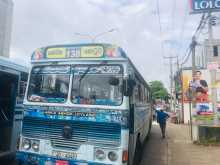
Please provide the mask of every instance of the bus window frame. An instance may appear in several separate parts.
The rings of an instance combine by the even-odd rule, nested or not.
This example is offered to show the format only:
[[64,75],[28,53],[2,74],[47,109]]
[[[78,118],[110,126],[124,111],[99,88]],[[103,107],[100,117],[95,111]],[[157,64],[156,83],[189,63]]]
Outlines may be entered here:
[[32,67],[30,72],[29,81],[27,81],[27,85],[28,85],[26,89],[27,89],[26,93],[26,97],[25,98],[28,102],[33,103],[37,103],[50,104],[54,104],[57,102],[46,102],[38,101],[40,102],[35,101],[31,101],[29,98],[29,93],[31,81],[32,73],[33,69],[39,67],[51,67],[56,66],[56,67],[60,66],[58,67],[62,66],[60,67],[64,66],[68,66],[70,67],[69,80],[68,89],[67,96],[65,102],[61,102],[57,103],[62,105],[67,103],[69,98],[69,93],[71,74],[72,74],[71,71],[72,65],[70,64],[66,65],[62,64],[64,65],[57,65],[59,64],[54,65],[50,65],[48,64],[46,65],[37,65]]

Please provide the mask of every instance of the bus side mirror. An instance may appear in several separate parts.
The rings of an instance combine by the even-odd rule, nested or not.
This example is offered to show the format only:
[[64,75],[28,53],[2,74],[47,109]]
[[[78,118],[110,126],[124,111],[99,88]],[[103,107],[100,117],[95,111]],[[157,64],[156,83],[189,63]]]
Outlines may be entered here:
[[133,90],[136,84],[135,80],[128,78],[130,79],[124,80],[124,85],[123,83],[124,89],[124,95],[127,96],[132,96],[133,92]]

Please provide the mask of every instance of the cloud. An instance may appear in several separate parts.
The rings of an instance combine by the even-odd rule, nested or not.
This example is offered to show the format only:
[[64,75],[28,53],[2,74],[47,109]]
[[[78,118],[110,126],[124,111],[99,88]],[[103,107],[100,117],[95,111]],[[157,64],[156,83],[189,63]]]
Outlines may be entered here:
[[123,7],[119,10],[122,14],[129,15],[137,14],[147,9],[147,4],[145,3],[141,3],[137,4],[134,4],[133,6],[133,4],[125,6],[126,7]]
[[[14,2],[14,17],[11,52],[11,56],[16,59],[19,59],[25,63],[29,63],[30,56],[34,49],[43,46],[56,44],[83,43],[91,42],[91,38],[73,35],[79,33],[88,34],[93,36],[117,27],[117,31],[100,36],[96,41],[101,42],[117,44],[124,48],[128,55],[148,82],[155,79],[163,80],[168,87],[169,77],[169,67],[164,64],[163,56],[161,48],[161,42],[167,42],[168,40],[171,47],[176,48],[183,43],[183,49],[180,53],[185,52],[185,48],[190,41],[192,32],[193,32],[199,20],[200,15],[189,15],[186,9],[186,1],[178,1],[175,12],[175,17],[172,17],[172,11],[173,1],[169,0],[165,1],[159,0],[162,34],[160,34],[158,20],[158,16],[156,10],[156,1],[142,0],[69,0],[56,1],[52,0],[20,0]],[[180,40],[181,32],[181,28],[184,23],[185,25],[183,37],[184,42]],[[166,46],[165,51],[165,55],[169,55],[170,51]],[[183,21],[184,15],[188,15],[185,23]],[[172,28],[171,24],[174,24],[174,28]]]

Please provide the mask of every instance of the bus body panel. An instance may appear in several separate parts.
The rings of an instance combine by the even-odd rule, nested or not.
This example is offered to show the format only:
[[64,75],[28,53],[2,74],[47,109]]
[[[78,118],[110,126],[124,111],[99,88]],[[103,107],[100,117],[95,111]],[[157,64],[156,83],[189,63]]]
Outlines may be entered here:
[[[93,48],[97,45],[100,46],[95,50],[100,49],[101,44],[88,44],[84,45],[66,45],[57,46],[57,51],[55,46],[38,49],[32,56],[38,55],[44,57],[39,60],[35,59],[32,62],[32,70],[36,67],[46,67],[71,66],[69,90],[67,99],[65,103],[30,102],[28,95],[29,87],[27,87],[24,102],[25,108],[19,150],[17,153],[17,158],[21,163],[34,162],[36,161],[40,164],[51,163],[53,164],[60,161],[66,161],[71,165],[88,165],[92,164],[113,165],[132,165],[131,160],[133,160],[135,151],[137,138],[143,143],[149,132],[151,117],[150,97],[146,97],[150,92],[147,84],[121,48],[110,45],[103,44],[106,49],[113,51],[117,50],[122,56],[118,58],[94,58],[56,59],[47,59],[42,52],[46,52],[48,58],[48,49],[58,57],[63,57],[63,46],[68,50],[74,48],[80,49],[85,46],[83,57],[87,53],[95,52]],[[76,104],[71,101],[72,97],[73,78],[78,76],[72,73],[79,66],[86,67],[90,75],[90,65],[105,66],[121,65],[123,69],[123,83],[130,77],[135,77],[135,81],[139,84],[136,88],[140,86],[142,93],[139,97],[140,101],[135,101],[136,96],[132,96],[132,100],[129,96],[122,96],[122,104],[117,106],[109,105]],[[35,142],[39,143],[40,151],[35,151],[31,148],[26,150],[22,147],[25,140],[31,141],[31,145]],[[77,141],[78,146],[74,149],[72,145],[77,142],[68,143],[75,137],[74,132],[82,142]],[[116,153],[117,157],[116,161],[110,161],[108,156],[112,151]],[[105,156],[105,160],[97,159],[96,154],[98,152],[104,151]],[[63,139],[66,128],[71,132],[71,139]],[[66,158],[67,154],[71,154],[77,153],[77,158]],[[28,83],[30,87],[31,79],[32,72],[30,72]],[[131,105],[134,105],[132,117],[131,115]],[[104,49],[103,52],[107,53],[108,51]],[[91,45],[92,50],[88,50]],[[118,144],[117,138],[120,142]],[[123,91],[121,87],[121,92]],[[60,154],[65,156],[60,156]],[[130,160],[128,161],[128,156]]]

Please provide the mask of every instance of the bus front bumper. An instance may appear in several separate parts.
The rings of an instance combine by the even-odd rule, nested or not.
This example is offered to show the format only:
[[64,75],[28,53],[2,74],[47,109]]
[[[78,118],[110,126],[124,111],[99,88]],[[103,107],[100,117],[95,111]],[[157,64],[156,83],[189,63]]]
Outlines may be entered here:
[[34,154],[30,153],[21,152],[17,152],[16,154],[16,158],[19,163],[19,165],[111,165],[109,164],[102,164],[93,162],[81,161],[72,160],[58,159],[56,158],[43,155]]

